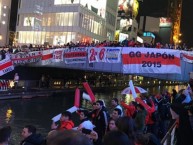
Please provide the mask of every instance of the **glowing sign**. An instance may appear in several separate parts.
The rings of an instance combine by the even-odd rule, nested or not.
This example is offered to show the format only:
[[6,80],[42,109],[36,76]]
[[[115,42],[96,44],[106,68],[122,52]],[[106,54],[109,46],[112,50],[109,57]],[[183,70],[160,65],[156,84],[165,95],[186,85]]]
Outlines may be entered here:
[[160,18],[160,22],[159,26],[162,27],[171,27],[172,26],[172,22],[171,18],[166,18],[162,17]]

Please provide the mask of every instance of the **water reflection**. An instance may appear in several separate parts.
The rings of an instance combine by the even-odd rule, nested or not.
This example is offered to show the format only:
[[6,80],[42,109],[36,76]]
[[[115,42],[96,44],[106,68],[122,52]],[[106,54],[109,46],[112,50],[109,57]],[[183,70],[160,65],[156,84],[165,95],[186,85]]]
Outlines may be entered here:
[[[18,145],[21,139],[20,137],[21,131],[25,125],[32,124],[36,126],[38,128],[37,131],[38,132],[45,136],[46,136],[50,129],[51,121],[52,123],[51,118],[63,111],[73,106],[74,102],[74,93],[59,93],[49,97],[43,97],[28,99],[26,99],[4,100],[0,102],[0,127],[7,125],[11,125],[13,132],[12,131],[11,141],[11,145]],[[104,90],[99,92],[95,92],[95,95],[97,99],[101,99],[105,101],[106,105],[110,110],[110,106],[111,100],[114,97],[119,97],[124,96],[120,94],[122,90]],[[155,94],[162,91],[162,90],[166,89],[170,92],[172,92],[172,89],[176,89],[178,91],[185,88],[187,86],[173,86],[163,87],[161,86],[159,87],[143,88],[148,90],[149,94],[153,94],[149,92],[153,92],[154,95]],[[82,100],[81,103],[82,107],[91,108],[92,106],[88,101]],[[74,113],[73,120],[76,120],[74,125],[78,125],[79,123],[78,115]]]

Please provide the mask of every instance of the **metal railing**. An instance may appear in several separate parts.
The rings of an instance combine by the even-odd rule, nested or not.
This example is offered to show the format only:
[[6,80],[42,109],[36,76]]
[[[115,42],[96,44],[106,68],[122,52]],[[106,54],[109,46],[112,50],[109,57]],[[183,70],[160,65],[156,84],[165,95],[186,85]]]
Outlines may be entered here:
[[161,140],[161,144],[164,145],[175,145],[175,140],[176,142],[175,137],[175,133],[177,122],[176,120],[167,132],[163,139]]

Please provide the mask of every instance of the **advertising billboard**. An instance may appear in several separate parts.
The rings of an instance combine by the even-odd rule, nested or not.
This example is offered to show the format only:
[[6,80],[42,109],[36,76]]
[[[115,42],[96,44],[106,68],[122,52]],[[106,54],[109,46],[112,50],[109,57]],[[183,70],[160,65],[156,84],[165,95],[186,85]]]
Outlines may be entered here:
[[106,8],[106,6],[107,0],[81,0],[80,3],[82,5],[95,13],[100,16],[104,18],[105,18]]
[[134,17],[136,17],[138,13],[139,7],[139,2],[136,0],[119,0],[118,3],[118,16]]
[[159,27],[171,27],[172,26],[172,22],[171,18],[168,18],[162,17],[161,16],[160,21]]

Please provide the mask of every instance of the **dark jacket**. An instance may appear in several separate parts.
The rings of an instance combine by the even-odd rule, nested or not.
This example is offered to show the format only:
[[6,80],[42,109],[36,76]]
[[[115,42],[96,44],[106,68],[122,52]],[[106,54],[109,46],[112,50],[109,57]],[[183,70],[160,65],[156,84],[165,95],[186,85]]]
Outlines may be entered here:
[[98,134],[99,137],[103,137],[107,128],[108,124],[108,117],[106,111],[105,112],[102,108],[98,113],[96,112],[94,113],[96,113],[94,118],[93,119],[93,123],[96,127],[94,129]]
[[41,134],[33,134],[31,135],[23,140],[24,141],[21,141],[20,145],[41,145],[44,141],[44,139]]
[[171,107],[179,116],[179,125],[176,131],[177,131],[177,145],[193,145],[193,129],[192,131],[191,124],[189,118],[188,112],[185,108],[186,104],[182,104],[176,103],[174,104],[172,104]]

